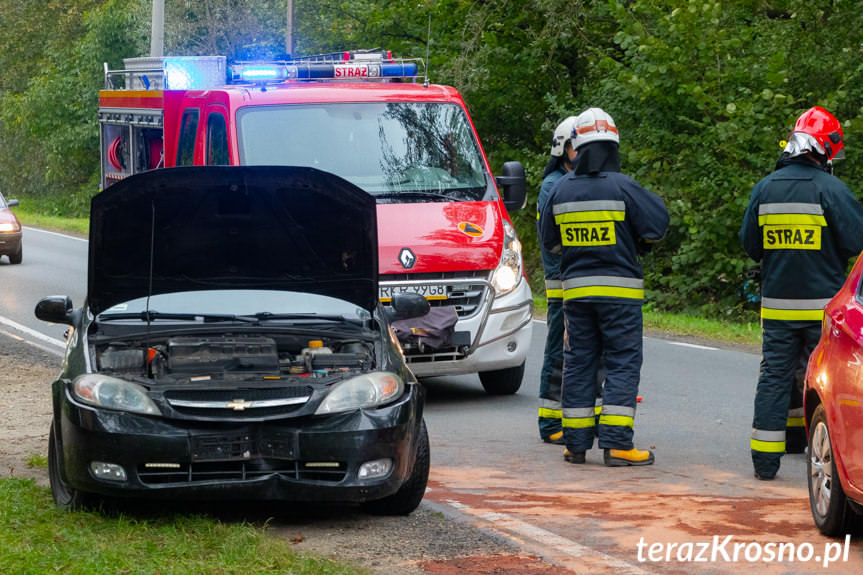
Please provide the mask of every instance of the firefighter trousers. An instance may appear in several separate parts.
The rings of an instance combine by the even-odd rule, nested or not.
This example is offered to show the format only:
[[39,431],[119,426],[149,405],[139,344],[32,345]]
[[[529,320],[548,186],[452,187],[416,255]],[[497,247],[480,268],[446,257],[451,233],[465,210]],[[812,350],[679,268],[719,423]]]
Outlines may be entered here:
[[[750,444],[753,464],[756,473],[762,478],[773,478],[778,471],[781,457],[786,451],[786,433],[799,433],[803,423],[800,405],[791,405],[793,390],[797,383],[797,375],[819,340],[821,329],[821,322],[810,322],[770,320],[764,319],[763,324],[762,357],[754,404],[754,414]],[[798,401],[802,401],[802,396],[796,395]]]
[[[573,298],[564,302],[566,338],[564,348],[562,407],[564,439],[569,451],[585,451],[591,449],[596,435],[600,449],[633,449],[633,433],[635,412],[643,355],[643,325],[641,304],[584,302]],[[598,421],[594,413],[597,394],[597,375],[602,358],[605,368],[605,381],[602,391],[602,406]]]
[[545,345],[543,366],[540,375],[538,422],[540,437],[545,439],[561,430],[561,397],[564,331],[564,320],[562,299],[556,298],[549,298],[547,312],[547,333]]

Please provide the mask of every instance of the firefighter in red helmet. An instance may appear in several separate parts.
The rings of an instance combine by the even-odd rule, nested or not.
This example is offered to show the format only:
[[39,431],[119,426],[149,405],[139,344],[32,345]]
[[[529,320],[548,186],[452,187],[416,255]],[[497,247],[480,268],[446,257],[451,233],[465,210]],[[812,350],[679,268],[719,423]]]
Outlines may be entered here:
[[752,259],[761,263],[762,360],[756,392],[750,449],[756,477],[763,480],[773,479],[780,466],[780,459],[790,446],[785,443],[802,430],[802,415],[799,403],[791,404],[797,371],[805,364],[820,337],[824,306],[843,284],[848,260],[863,251],[863,208],[845,184],[832,175],[832,160],[843,157],[844,135],[838,120],[823,108],[813,106],[799,117],[773,172],[757,183],[753,189],[740,232],[741,245]]

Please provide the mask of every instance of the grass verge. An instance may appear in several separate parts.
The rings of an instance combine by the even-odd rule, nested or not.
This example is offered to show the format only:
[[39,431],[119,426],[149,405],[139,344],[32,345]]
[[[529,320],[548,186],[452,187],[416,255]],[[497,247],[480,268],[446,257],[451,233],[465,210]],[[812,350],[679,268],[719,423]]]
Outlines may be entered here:
[[[651,311],[646,308],[643,313],[645,330],[660,332],[667,335],[686,336],[713,341],[757,347],[761,346],[761,328],[757,322],[726,322],[681,314]],[[546,319],[547,305],[544,296],[534,297],[534,314],[537,319]]]
[[28,210],[20,207],[14,208],[14,212],[23,225],[41,228],[83,236],[87,236],[89,232],[89,218],[74,218],[53,216]]
[[286,573],[293,575],[359,575],[363,571],[335,561],[298,554],[291,550],[288,543],[266,533],[264,529],[245,523],[226,523],[204,516],[170,515],[146,519],[139,519],[121,514],[111,515],[92,512],[66,512],[54,507],[49,490],[26,479],[0,479],[0,569],[0,573],[21,574],[62,573],[69,575],[89,575],[94,573],[184,575],[200,574],[239,575]]

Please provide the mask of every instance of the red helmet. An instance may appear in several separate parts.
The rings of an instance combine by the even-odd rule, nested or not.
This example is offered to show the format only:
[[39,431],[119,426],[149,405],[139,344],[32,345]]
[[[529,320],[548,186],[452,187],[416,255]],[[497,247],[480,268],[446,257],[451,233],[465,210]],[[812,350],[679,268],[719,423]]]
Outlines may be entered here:
[[831,114],[821,107],[812,107],[799,117],[793,130],[788,139],[788,144],[784,150],[792,156],[811,151],[823,156],[828,160],[844,158],[844,140],[842,128],[838,120]]

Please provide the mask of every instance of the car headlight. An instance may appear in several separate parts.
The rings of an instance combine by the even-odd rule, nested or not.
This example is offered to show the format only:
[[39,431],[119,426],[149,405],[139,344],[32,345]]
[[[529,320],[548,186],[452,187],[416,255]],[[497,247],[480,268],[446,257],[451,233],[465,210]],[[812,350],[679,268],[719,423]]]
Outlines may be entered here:
[[0,233],[16,232],[20,231],[20,226],[13,222],[4,222],[0,224]]
[[512,291],[522,279],[522,246],[518,239],[514,227],[507,221],[503,220],[504,232],[504,246],[499,264],[493,275],[492,284],[497,295],[503,295]]
[[159,415],[160,411],[146,393],[143,387],[136,384],[115,378],[98,374],[86,374],[75,379],[73,386],[73,393],[80,401],[94,406],[123,411],[153,415]]
[[404,383],[398,375],[386,372],[373,372],[348,379],[336,384],[315,412],[317,414],[326,414],[335,413],[379,406],[401,395],[404,388]]

